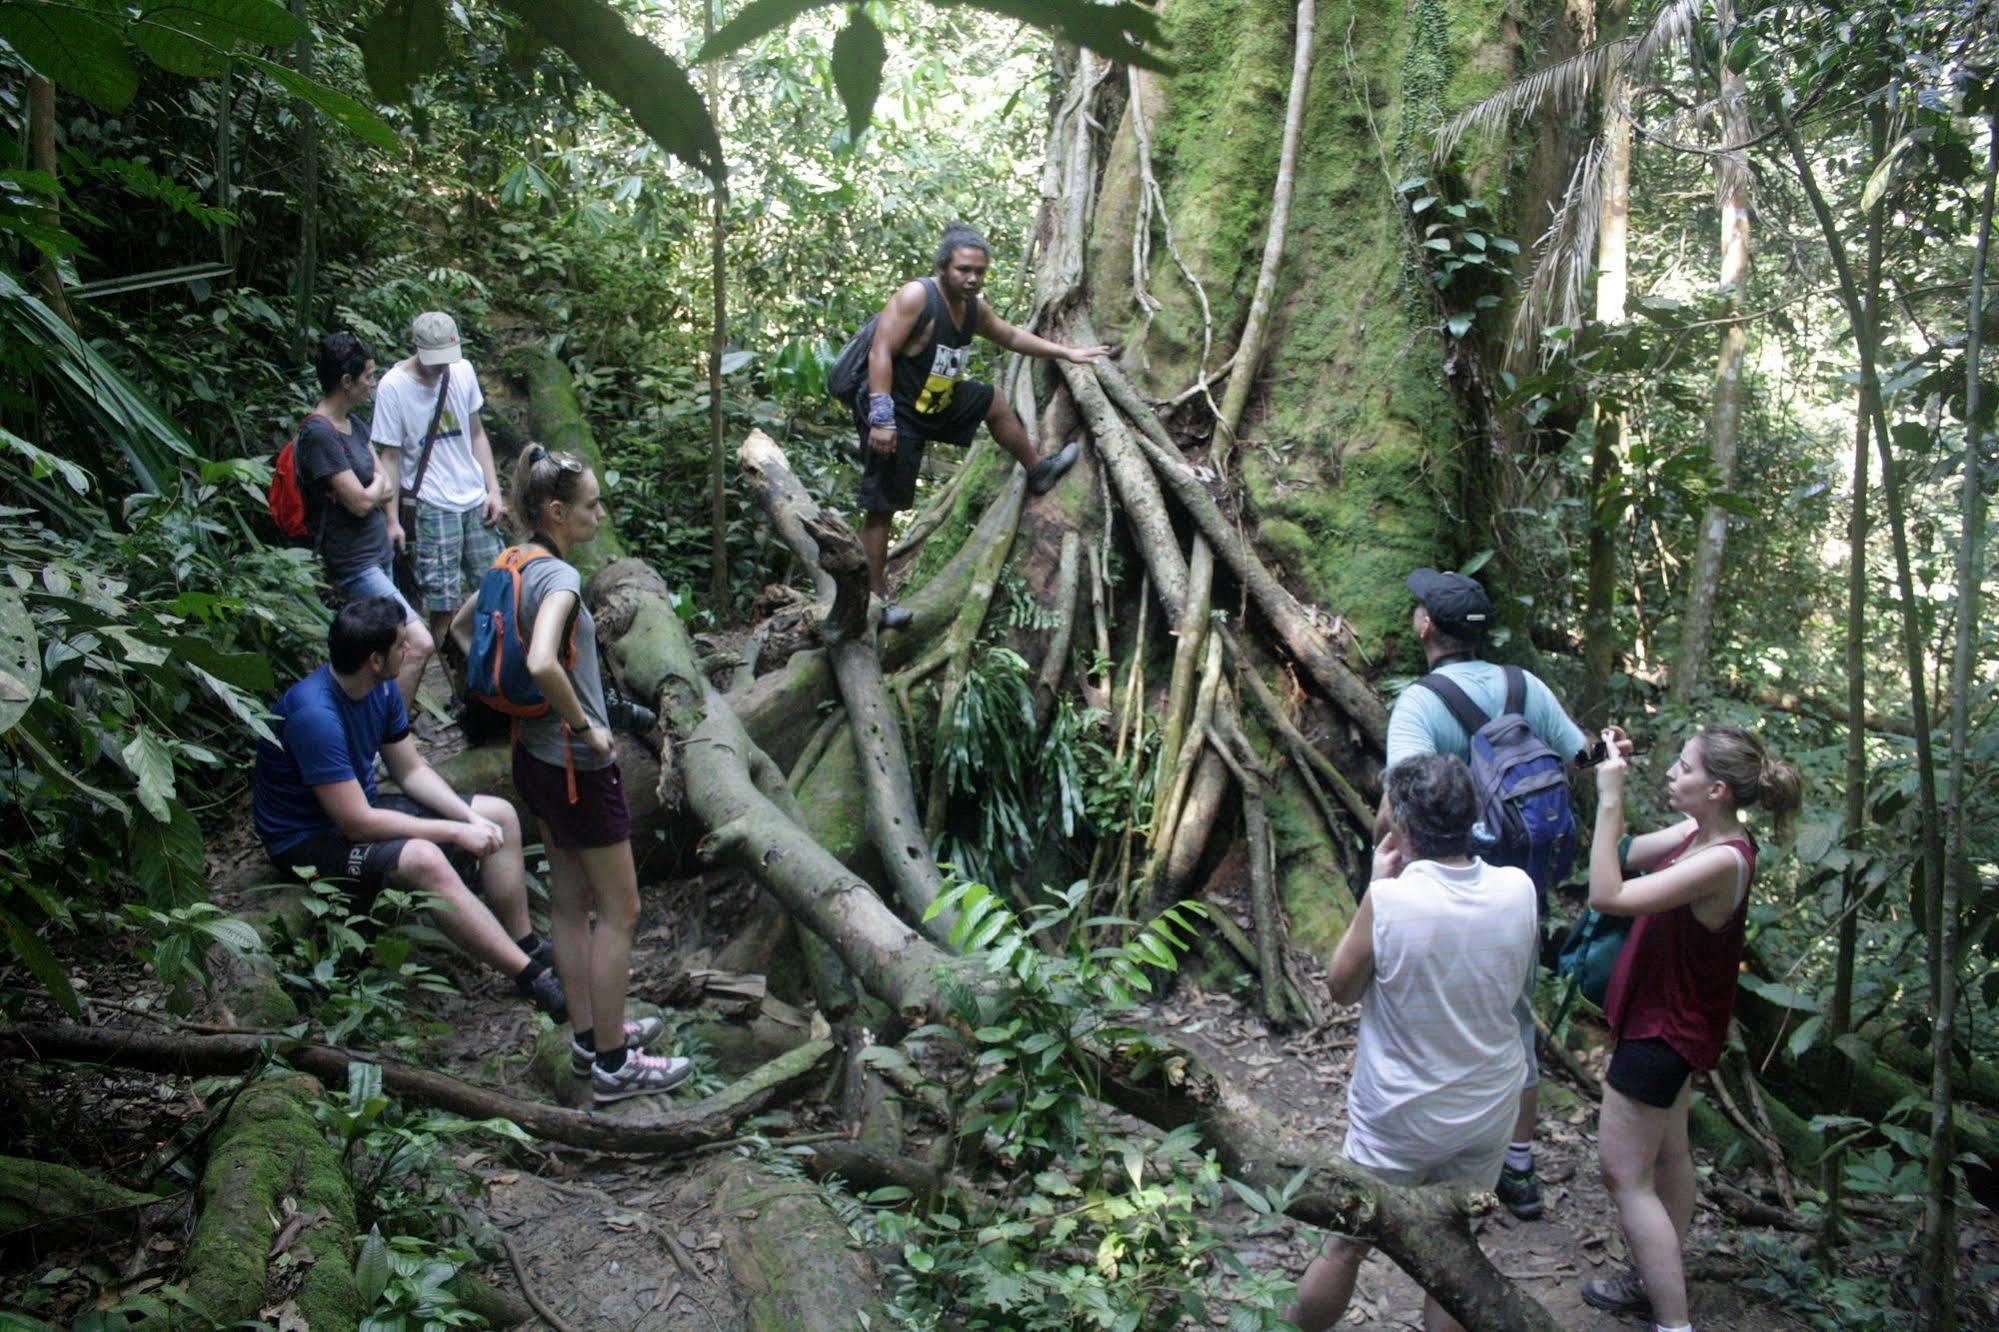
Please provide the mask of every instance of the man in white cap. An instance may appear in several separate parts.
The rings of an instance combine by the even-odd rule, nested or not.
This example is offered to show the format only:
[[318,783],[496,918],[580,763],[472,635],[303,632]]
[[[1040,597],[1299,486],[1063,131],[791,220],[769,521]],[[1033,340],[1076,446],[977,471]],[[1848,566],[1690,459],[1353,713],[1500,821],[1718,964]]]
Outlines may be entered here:
[[[430,311],[417,315],[412,324],[413,353],[382,376],[376,391],[372,432],[387,471],[402,495],[401,516],[392,510],[388,523],[390,540],[397,549],[412,541],[419,606],[429,620],[433,640],[441,641],[452,616],[503,547],[498,525],[505,509],[491,447],[479,415],[484,402],[474,366],[463,357],[457,325],[449,313]],[[414,700],[426,664],[421,658],[405,666],[404,695]]]

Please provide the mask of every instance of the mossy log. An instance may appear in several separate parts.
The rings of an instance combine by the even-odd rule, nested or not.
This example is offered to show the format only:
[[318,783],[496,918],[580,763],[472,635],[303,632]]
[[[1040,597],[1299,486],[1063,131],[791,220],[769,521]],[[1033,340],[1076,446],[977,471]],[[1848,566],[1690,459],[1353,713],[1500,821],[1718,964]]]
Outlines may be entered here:
[[872,1259],[852,1246],[850,1234],[815,1185],[766,1173],[750,1162],[732,1159],[718,1165],[715,1214],[723,1219],[722,1248],[733,1282],[744,1301],[746,1325],[761,1332],[796,1332],[800,1329],[888,1326],[891,1321],[882,1300],[883,1276]]
[[[1857,1060],[1825,1043],[1816,1044],[1794,1059],[1783,1037],[1795,1024],[1795,1015],[1743,989],[1738,992],[1735,1012],[1747,1036],[1750,1051],[1766,1081],[1797,1109],[1808,1112],[1832,1112],[1837,1108],[1822,1101],[1843,1082],[1850,1090],[1850,1113],[1877,1122],[1907,1097],[1927,1104],[1930,1090],[1927,1082],[1910,1079],[1880,1058]],[[1999,1206],[1999,1124],[1960,1102],[1954,1109],[1958,1149],[1981,1157],[1983,1164],[1966,1169],[1967,1185],[1974,1197],[1987,1206]]]
[[[743,475],[781,537],[812,574],[822,600],[830,603],[820,628],[844,704],[856,757],[869,837],[880,856],[885,878],[911,919],[923,921],[944,886],[916,806],[910,766],[900,726],[885,689],[876,644],[867,635],[867,565],[860,544],[842,520],[821,511],[796,478],[782,449],[763,432],[751,431],[737,452]],[[941,917],[925,925],[934,938],[945,938],[951,922]]]
[[69,1166],[13,1156],[0,1156],[0,1246],[56,1244],[78,1239],[99,1240],[129,1237],[136,1223],[176,1204],[153,1194],[134,1191]]
[[[347,1176],[310,1110],[323,1091],[317,1080],[301,1073],[256,1083],[240,1094],[217,1132],[201,1182],[199,1210],[187,1254],[186,1294],[214,1326],[230,1327],[290,1301],[307,1327],[356,1327],[362,1312],[353,1274],[356,1215]],[[33,1046],[55,1058],[48,1036],[37,1035]],[[104,1029],[69,1029],[96,1035]]]
[[830,1041],[808,1041],[711,1096],[692,1103],[677,1102],[642,1124],[526,1100],[377,1055],[324,1045],[286,1042],[266,1035],[183,1035],[112,1028],[25,1024],[0,1032],[0,1057],[110,1064],[153,1071],[195,1075],[244,1072],[270,1052],[329,1083],[344,1085],[350,1064],[363,1061],[379,1065],[387,1092],[471,1118],[505,1118],[543,1140],[600,1151],[671,1155],[730,1137],[742,1121],[788,1093],[813,1081],[834,1050]]
[[[564,361],[549,352],[537,352],[528,358],[525,374],[530,394],[529,427],[536,440],[551,450],[571,453],[584,460],[602,481],[605,471],[601,453],[576,395],[573,377]],[[594,569],[622,558],[625,553],[612,523],[603,524],[591,542],[566,556],[586,577]]]

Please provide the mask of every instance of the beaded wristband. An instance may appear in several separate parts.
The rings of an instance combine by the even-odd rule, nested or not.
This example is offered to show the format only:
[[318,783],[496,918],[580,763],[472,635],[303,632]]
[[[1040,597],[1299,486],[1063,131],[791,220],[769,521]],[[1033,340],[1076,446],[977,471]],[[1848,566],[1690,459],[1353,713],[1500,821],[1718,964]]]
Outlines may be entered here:
[[893,400],[892,396],[887,394],[869,394],[868,420],[871,427],[892,427],[895,423]]

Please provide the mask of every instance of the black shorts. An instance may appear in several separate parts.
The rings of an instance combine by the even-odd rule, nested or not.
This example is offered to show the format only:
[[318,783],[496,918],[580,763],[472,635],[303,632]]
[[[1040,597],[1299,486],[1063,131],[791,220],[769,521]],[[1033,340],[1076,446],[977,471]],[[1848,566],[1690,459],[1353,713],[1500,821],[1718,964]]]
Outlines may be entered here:
[[[349,896],[357,910],[366,911],[388,882],[410,838],[394,838],[379,842],[355,843],[344,838],[336,830],[330,829],[269,857],[275,866],[289,875],[308,868],[325,878],[346,880],[355,885]],[[376,801],[374,807],[423,818],[447,817],[409,797],[391,794]],[[479,861],[460,846],[440,845],[449,863],[469,887],[475,885]]]
[[569,800],[569,772],[565,767],[543,761],[516,743],[512,757],[512,776],[517,795],[544,827],[546,843],[563,850],[586,850],[613,846],[630,839],[631,821],[618,762],[599,769],[577,768],[574,772],[576,800]]
[[1671,1108],[1694,1069],[1692,1065],[1660,1037],[1619,1041],[1607,1069],[1607,1082],[1616,1091],[1643,1104],[1662,1109]]
[[878,454],[869,446],[865,387],[855,396],[854,415],[862,446],[863,470],[857,498],[862,509],[868,512],[886,512],[912,508],[926,441],[936,440],[961,446],[970,443],[994,400],[992,385],[966,380],[956,383],[950,403],[940,413],[918,416],[903,403],[897,402],[897,446],[893,454]]

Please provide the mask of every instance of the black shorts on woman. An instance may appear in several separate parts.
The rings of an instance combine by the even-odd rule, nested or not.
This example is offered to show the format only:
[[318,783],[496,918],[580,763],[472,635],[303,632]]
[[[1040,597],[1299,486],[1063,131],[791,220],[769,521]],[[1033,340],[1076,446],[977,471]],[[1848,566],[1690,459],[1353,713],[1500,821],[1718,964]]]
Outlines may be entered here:
[[992,385],[960,378],[979,319],[978,297],[968,297],[964,321],[953,323],[946,301],[933,278],[924,278],[927,336],[915,355],[893,354],[891,392],[894,404],[897,445],[891,454],[877,454],[868,443],[868,387],[864,384],[856,393],[852,406],[863,453],[863,472],[858,494],[859,505],[867,512],[886,512],[912,508],[925,445],[930,439],[961,446],[969,444],[991,406],[995,394]]

